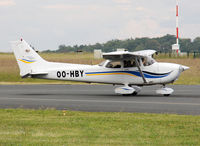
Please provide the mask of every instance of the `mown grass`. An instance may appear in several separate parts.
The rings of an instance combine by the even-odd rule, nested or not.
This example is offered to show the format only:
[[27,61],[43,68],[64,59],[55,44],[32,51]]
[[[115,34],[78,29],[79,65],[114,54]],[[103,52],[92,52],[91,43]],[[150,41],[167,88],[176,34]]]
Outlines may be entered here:
[[[19,70],[15,59],[13,54],[4,53],[0,53],[0,84],[21,83],[19,84],[28,83],[38,83],[59,84],[72,84],[77,82],[59,81],[46,80],[36,79],[29,79],[31,78],[25,79],[21,79],[19,75]],[[157,60],[157,61],[164,62],[169,62],[176,63],[188,66],[190,67],[190,69],[182,73],[179,79],[174,83],[177,84],[200,84],[200,58],[194,59],[193,60],[191,55],[190,54],[190,58],[184,57],[174,58],[176,57],[169,58],[169,56],[164,54],[160,54],[162,55],[156,56]],[[94,59],[93,57],[93,53],[41,53],[40,55],[45,59],[49,61],[60,62],[76,63],[81,64],[96,64],[100,63],[103,59]]]
[[49,110],[44,110],[0,109],[0,145],[200,145],[200,116],[175,115],[161,114],[147,114],[125,113],[97,113],[64,111],[59,111],[51,109]]

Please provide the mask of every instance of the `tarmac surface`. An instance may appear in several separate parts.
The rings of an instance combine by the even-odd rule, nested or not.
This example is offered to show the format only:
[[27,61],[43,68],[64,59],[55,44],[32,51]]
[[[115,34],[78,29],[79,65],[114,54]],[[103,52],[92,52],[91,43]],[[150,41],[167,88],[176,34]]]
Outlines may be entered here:
[[66,110],[84,111],[97,112],[125,112],[148,113],[169,113],[191,115],[200,115],[200,86],[193,85],[189,86],[182,85],[166,86],[173,88],[175,91],[170,97],[165,97],[161,95],[157,95],[154,91],[161,86],[155,86],[143,87],[141,92],[136,96],[123,96],[115,94],[114,91],[115,87],[111,85],[0,85],[0,108],[21,108],[40,109],[53,108],[61,110],[65,109]]

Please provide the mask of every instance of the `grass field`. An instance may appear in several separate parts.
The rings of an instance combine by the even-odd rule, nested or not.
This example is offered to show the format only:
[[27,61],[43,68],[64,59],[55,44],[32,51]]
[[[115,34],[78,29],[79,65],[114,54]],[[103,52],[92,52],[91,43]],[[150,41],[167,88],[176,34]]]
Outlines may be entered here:
[[[14,54],[0,53],[0,84],[21,83],[19,84],[28,83],[34,83],[63,84],[73,83],[74,82],[58,81],[45,80],[35,79],[21,79],[19,75],[19,70],[15,59],[13,55]],[[176,63],[188,66],[190,67],[190,69],[181,74],[181,76],[178,81],[175,82],[175,84],[200,84],[200,59],[195,59],[183,57],[181,57],[177,59],[171,58],[173,59],[167,59],[168,56],[162,55],[157,57],[157,61],[165,62],[169,62]],[[85,64],[96,64],[100,63],[103,59],[94,59],[92,53],[44,53],[40,54],[43,58],[49,61],[62,62],[74,63]]]
[[143,114],[121,113],[97,113],[79,112],[50,110],[27,110],[19,109],[15,110],[11,109],[0,109],[0,145],[72,145],[146,145],[200,145],[200,116],[169,115],[165,114]]

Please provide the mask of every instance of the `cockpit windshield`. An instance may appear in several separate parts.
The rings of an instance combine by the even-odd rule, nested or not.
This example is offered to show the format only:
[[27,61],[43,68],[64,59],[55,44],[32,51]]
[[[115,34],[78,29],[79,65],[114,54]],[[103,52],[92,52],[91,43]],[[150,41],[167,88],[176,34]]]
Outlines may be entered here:
[[148,56],[149,57],[141,58],[142,60],[143,65],[145,66],[149,66],[155,63],[156,62],[152,57]]
[[106,60],[105,60],[98,65],[100,66],[104,66],[104,65],[106,62]]

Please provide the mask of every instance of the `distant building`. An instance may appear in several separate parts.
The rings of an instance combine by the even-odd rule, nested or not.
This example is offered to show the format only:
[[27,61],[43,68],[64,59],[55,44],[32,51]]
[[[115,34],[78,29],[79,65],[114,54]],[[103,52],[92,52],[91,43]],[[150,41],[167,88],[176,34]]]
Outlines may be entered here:
[[99,59],[102,58],[102,50],[99,50],[95,49],[94,52],[94,57],[95,59]]
[[178,44],[173,44],[172,47],[172,52],[176,54],[180,54],[180,45]]
[[117,48],[117,51],[126,51],[126,49],[124,48]]

